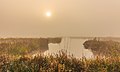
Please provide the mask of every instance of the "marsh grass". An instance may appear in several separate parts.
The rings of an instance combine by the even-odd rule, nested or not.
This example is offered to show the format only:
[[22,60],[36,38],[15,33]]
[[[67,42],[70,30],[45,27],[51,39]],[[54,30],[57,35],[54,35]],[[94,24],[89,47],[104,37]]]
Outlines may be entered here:
[[18,58],[19,57],[15,58],[16,57],[11,57],[7,55],[0,56],[0,72],[120,72],[120,57],[113,57],[103,58],[98,56],[94,59],[87,59],[84,57],[80,59],[78,59],[71,55],[67,55],[65,52],[61,51],[61,52],[58,53],[60,54],[56,54],[53,56],[54,55],[49,55],[45,56],[41,54],[39,54],[34,57],[27,55],[29,56],[22,56]]

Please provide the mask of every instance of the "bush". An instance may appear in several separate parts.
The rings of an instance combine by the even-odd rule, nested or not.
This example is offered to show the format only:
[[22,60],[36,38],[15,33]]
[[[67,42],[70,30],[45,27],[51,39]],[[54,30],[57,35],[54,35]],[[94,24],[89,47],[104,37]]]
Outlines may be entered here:
[[72,56],[68,56],[65,52],[60,52],[59,54],[55,54],[53,57],[53,55],[45,56],[41,54],[38,55],[34,57],[27,56],[23,56],[19,58],[13,60],[9,60],[6,56],[0,57],[0,61],[2,59],[0,67],[0,72],[120,72],[120,58],[118,57],[101,58],[97,57],[94,59],[88,59],[84,58],[80,59],[77,59]]

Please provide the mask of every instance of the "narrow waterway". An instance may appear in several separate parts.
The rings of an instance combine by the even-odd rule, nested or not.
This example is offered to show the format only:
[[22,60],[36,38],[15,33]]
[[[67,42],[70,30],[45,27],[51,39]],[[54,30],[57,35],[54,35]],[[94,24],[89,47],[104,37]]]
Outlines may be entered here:
[[62,42],[59,44],[54,44],[50,43],[49,46],[49,50],[48,50],[43,54],[50,54],[57,53],[61,50],[67,50],[67,53],[72,54],[76,57],[79,58],[83,57],[83,56],[87,58],[89,58],[93,57],[93,53],[91,51],[84,48],[83,43],[87,40],[83,39],[73,39],[66,41],[63,39],[62,38]]

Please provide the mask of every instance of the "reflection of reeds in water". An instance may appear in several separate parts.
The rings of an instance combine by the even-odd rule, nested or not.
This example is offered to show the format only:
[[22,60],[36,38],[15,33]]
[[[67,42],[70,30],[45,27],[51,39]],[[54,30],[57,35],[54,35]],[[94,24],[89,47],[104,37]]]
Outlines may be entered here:
[[7,55],[1,56],[0,57],[0,72],[120,72],[120,57],[115,57],[103,58],[97,57],[94,59],[87,59],[84,57],[80,59],[77,59],[71,55],[67,55],[66,52],[67,51],[60,51],[59,54],[45,56],[41,54],[39,54],[33,58],[29,56],[23,56],[19,58],[10,59],[11,58],[13,57],[7,57]]

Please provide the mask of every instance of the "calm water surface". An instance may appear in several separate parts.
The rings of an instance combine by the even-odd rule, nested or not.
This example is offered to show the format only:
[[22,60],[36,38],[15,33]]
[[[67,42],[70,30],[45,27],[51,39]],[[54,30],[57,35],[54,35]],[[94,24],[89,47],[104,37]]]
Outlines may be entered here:
[[62,39],[62,42],[59,44],[54,44],[50,43],[49,46],[49,50],[44,53],[45,54],[49,54],[58,53],[59,51],[64,49],[65,51],[66,49],[69,54],[73,54],[75,57],[80,58],[84,56],[87,58],[89,58],[93,57],[93,53],[91,51],[84,48],[83,43],[87,40],[83,39],[72,39],[68,40]]

